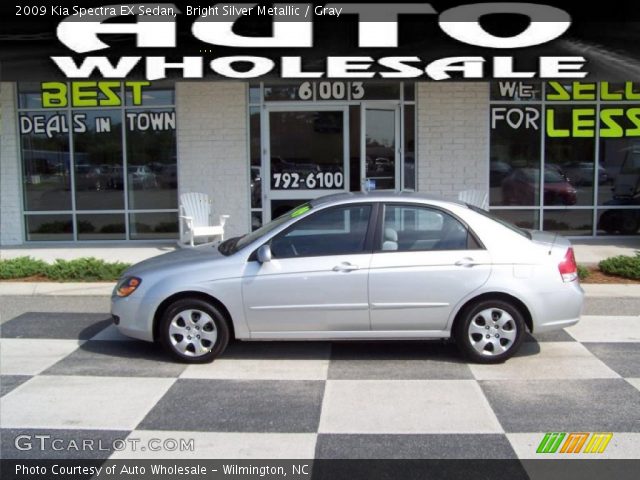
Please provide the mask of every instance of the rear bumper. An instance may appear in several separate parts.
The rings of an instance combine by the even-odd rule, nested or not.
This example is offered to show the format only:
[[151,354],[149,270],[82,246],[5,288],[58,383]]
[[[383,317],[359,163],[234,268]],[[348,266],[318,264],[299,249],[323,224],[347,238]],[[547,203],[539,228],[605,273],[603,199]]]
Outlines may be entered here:
[[540,301],[537,308],[533,323],[533,333],[542,333],[559,330],[576,324],[580,319],[584,301],[584,291],[577,280],[563,285],[552,291],[545,291],[540,296]]

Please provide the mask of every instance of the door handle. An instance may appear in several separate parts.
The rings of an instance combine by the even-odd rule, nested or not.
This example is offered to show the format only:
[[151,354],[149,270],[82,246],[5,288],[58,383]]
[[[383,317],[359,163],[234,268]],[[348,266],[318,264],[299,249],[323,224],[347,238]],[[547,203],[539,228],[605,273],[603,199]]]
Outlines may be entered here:
[[455,266],[468,267],[472,267],[479,264],[479,263],[474,261],[474,259],[470,257],[465,257],[455,262]]
[[335,272],[347,272],[354,271],[359,269],[359,266],[351,264],[348,262],[344,262],[340,264],[335,266],[331,269]]

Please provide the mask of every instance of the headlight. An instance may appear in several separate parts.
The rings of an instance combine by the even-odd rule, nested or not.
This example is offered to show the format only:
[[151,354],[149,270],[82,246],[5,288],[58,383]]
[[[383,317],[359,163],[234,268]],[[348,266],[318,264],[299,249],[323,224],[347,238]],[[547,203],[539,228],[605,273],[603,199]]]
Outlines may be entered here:
[[138,288],[141,283],[141,279],[137,277],[126,277],[120,280],[116,286],[116,295],[120,297],[126,297],[130,295]]

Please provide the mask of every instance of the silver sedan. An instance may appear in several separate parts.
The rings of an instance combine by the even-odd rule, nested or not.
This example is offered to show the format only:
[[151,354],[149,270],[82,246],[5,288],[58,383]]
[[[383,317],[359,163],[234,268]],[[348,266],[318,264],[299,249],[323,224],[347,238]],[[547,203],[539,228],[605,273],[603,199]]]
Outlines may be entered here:
[[132,266],[119,281],[112,295],[112,316],[122,334],[148,341],[159,341],[176,360],[194,363],[209,362],[222,353],[230,339],[249,340],[441,339],[453,337],[461,351],[472,361],[487,363],[503,362],[517,351],[527,330],[533,334],[561,329],[578,322],[583,302],[583,291],[578,282],[577,267],[570,242],[557,235],[536,231],[522,230],[475,207],[414,194],[339,194],[311,201],[244,236],[231,238],[215,246],[208,245],[169,253]]

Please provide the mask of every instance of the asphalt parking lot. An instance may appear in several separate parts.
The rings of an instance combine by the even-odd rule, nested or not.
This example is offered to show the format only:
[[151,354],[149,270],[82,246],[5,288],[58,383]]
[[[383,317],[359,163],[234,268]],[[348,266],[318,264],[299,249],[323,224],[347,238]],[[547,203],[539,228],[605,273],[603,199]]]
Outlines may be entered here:
[[[443,342],[267,343],[233,343],[223,357],[212,364],[191,366],[170,362],[158,346],[122,338],[110,324],[107,297],[10,297],[1,298],[0,367],[0,415],[2,458],[26,458],[15,439],[20,435],[48,437],[48,441],[34,442],[28,450],[29,458],[156,458],[177,456],[167,448],[177,439],[191,440],[192,450],[179,452],[181,458],[411,458],[520,459],[537,458],[536,449],[546,432],[614,432],[603,458],[640,459],[640,298],[588,298],[582,322],[568,330],[528,339],[518,356],[502,365],[472,365],[462,360],[453,344]],[[100,442],[102,449],[66,449],[73,439]],[[129,440],[124,448],[112,449],[115,439]],[[148,448],[153,438],[160,450]]]

